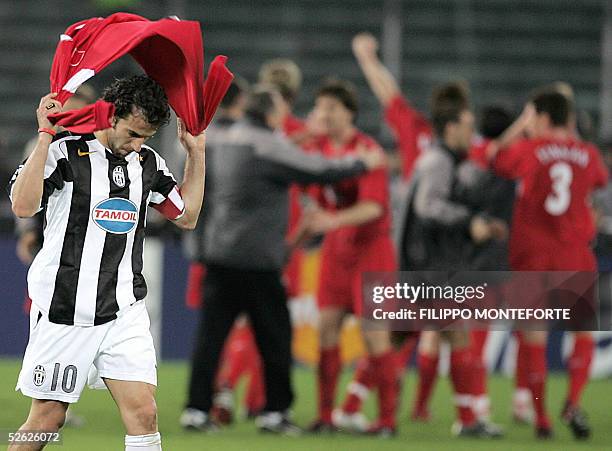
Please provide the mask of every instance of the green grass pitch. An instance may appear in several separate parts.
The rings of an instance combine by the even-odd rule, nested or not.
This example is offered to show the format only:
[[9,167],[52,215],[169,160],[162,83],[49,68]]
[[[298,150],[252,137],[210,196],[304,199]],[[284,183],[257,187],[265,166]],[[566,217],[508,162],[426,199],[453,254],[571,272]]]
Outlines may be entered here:
[[[565,396],[566,378],[562,375],[550,375],[548,386],[548,402],[550,411],[555,417],[555,439],[547,443],[536,442],[531,427],[514,425],[510,420],[511,379],[495,376],[489,382],[495,420],[505,426],[507,434],[504,439],[492,441],[452,438],[449,431],[454,415],[449,384],[444,378],[440,379],[432,403],[433,420],[427,424],[416,424],[408,421],[408,412],[415,384],[415,376],[413,372],[406,376],[399,414],[399,434],[396,438],[384,440],[340,434],[319,437],[306,435],[298,438],[280,437],[258,434],[252,422],[242,421],[214,435],[183,432],[177,423],[184,402],[188,367],[182,363],[162,363],[159,368],[158,404],[160,429],[162,434],[164,450],[240,451],[279,450],[304,451],[332,450],[336,451],[395,450],[477,451],[481,450],[508,451],[554,450],[559,451],[573,450],[596,451],[612,450],[612,380],[592,381],[585,393],[583,403],[590,416],[594,432],[593,438],[586,442],[575,442],[566,427],[559,422],[558,414]],[[86,389],[74,411],[86,418],[87,424],[81,429],[65,429],[62,444],[46,448],[66,451],[104,451],[123,450],[124,431],[115,406],[107,391],[94,391]],[[26,417],[30,400],[13,390],[20,362],[6,359],[0,361],[0,430],[17,428]],[[293,416],[299,425],[305,426],[314,418],[316,401],[313,370],[298,368],[295,372],[296,399]],[[366,411],[372,418],[376,403],[371,398],[366,405]],[[348,371],[343,374],[342,385],[346,384],[350,375]]]

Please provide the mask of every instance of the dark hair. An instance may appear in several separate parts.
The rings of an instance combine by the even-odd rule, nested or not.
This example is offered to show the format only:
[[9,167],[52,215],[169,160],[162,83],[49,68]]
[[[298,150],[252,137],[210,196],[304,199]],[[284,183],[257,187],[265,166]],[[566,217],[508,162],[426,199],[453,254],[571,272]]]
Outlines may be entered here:
[[266,123],[266,116],[274,110],[275,106],[273,98],[275,90],[272,86],[260,84],[255,86],[249,96],[245,113],[251,118],[264,124]]
[[220,106],[224,108],[228,108],[233,106],[241,94],[245,94],[248,92],[249,88],[248,82],[243,78],[238,76],[235,76],[230,85],[225,95],[221,101]]
[[435,89],[432,96],[431,107],[432,124],[435,132],[438,137],[443,137],[446,126],[449,122],[458,122],[462,112],[469,109],[469,90],[466,83],[462,82],[453,82],[441,86]]
[[532,97],[532,101],[538,114],[545,113],[549,116],[553,126],[560,126],[560,127],[568,125],[569,120],[573,110],[572,102],[564,95],[556,91],[547,90],[537,93]]
[[318,88],[315,98],[326,96],[333,97],[342,103],[347,109],[353,113],[355,118],[358,112],[358,100],[356,90],[353,84],[345,80],[329,79]]
[[126,119],[136,109],[138,113],[142,114],[146,122],[153,127],[158,128],[168,123],[170,118],[170,110],[166,95],[160,85],[146,75],[138,75],[115,80],[110,86],[105,89],[102,96],[103,100],[114,104],[115,108],[115,117]]
[[483,107],[481,114],[479,130],[483,137],[490,139],[494,139],[500,136],[512,123],[513,117],[510,111],[505,107],[498,105],[492,105]]

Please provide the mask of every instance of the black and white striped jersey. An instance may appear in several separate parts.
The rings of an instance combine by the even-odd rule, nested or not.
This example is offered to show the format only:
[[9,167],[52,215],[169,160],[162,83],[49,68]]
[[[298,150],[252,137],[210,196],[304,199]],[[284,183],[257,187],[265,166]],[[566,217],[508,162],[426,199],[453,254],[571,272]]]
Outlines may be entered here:
[[[139,153],[133,152],[124,159],[116,156],[99,142],[93,134],[78,136],[62,133],[56,137],[50,146],[44,172],[44,185],[41,209],[45,209],[44,244],[32,264],[28,274],[28,290],[33,303],[48,315],[50,322],[81,326],[93,326],[113,320],[119,310],[145,297],[147,289],[142,272],[147,205],[153,206],[170,219],[176,219],[184,213],[184,204],[176,183],[165,162],[151,147],[143,146]],[[19,166],[9,186],[11,194],[14,181],[23,166]]]

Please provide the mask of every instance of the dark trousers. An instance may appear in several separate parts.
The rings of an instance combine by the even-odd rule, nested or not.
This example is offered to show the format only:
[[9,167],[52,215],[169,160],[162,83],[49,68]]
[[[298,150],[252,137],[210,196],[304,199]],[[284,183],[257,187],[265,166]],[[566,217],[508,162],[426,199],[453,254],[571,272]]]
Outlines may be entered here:
[[265,411],[283,411],[289,408],[293,400],[290,374],[292,361],[291,350],[292,331],[285,290],[281,282],[280,271],[249,271],[208,265],[205,283],[205,298],[203,303],[201,320],[192,361],[192,366],[187,407],[195,408],[207,412],[211,409],[215,382],[221,351],[237,316],[244,311],[248,314],[262,359],[266,392],[266,404]]

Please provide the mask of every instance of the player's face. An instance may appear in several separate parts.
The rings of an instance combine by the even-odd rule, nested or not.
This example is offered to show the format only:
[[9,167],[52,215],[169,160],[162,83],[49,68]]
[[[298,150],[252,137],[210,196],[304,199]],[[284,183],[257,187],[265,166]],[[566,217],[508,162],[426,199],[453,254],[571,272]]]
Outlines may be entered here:
[[156,133],[157,129],[152,126],[145,121],[142,115],[138,114],[131,114],[126,118],[117,118],[113,127],[108,130],[108,144],[113,154],[123,158],[133,152],[139,152],[144,142],[148,140]]
[[352,126],[353,116],[354,116],[353,112],[346,108],[341,101],[334,97],[324,95],[317,98],[315,102],[315,106],[313,113],[318,120],[322,122],[329,133],[333,135],[333,134]]
[[308,129],[316,136],[323,136],[328,134],[327,124],[324,119],[320,114],[320,111],[315,108],[314,107],[308,115],[307,119]]

